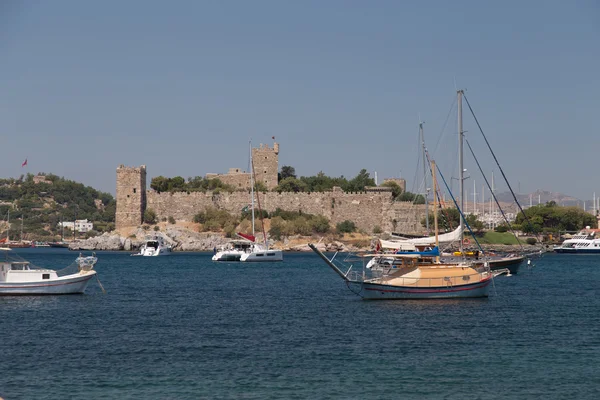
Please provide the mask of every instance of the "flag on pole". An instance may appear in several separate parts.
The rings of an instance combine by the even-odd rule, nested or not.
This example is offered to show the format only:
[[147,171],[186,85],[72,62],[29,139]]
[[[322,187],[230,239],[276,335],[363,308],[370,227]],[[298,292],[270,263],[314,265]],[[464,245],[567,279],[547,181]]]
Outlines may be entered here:
[[23,163],[22,162],[22,167],[25,167],[27,164],[27,157]]
[[275,138],[275,136],[272,136],[273,141]]

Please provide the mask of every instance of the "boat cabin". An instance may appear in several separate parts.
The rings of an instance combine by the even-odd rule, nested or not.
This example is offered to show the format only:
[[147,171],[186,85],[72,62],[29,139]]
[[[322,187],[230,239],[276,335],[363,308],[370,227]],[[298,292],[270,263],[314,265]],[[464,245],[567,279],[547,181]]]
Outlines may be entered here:
[[44,280],[52,280],[58,278],[56,271],[44,269],[31,269],[28,261],[0,261],[0,282],[38,282]]

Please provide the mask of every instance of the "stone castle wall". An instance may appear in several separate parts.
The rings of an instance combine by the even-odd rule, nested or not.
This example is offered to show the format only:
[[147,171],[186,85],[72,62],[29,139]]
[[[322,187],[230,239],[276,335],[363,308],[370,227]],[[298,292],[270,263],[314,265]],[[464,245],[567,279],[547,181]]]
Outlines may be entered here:
[[[278,164],[279,144],[275,142],[272,149],[267,145],[262,144],[257,148],[252,148],[252,157],[254,168],[255,180],[264,184],[270,191],[278,185],[278,172],[279,168]],[[249,189],[251,185],[250,182],[250,172],[241,171],[239,168],[230,168],[227,174],[207,173],[206,178],[212,179],[216,178],[227,184],[239,189]]]
[[[420,222],[425,214],[423,205],[415,205],[403,202],[393,202],[390,193],[347,193],[340,190],[335,190],[330,192],[316,193],[286,193],[268,192],[259,194],[262,209],[272,212],[278,208],[289,211],[300,211],[307,213],[325,216],[334,225],[345,220],[349,220],[355,222],[358,228],[370,233],[376,225],[386,231],[398,231],[418,233],[425,231]],[[250,193],[243,191],[216,194],[195,192],[159,193],[153,191],[147,191],[147,207],[155,211],[159,219],[171,217],[181,221],[192,221],[194,215],[210,207],[225,210],[233,214],[240,214],[242,209],[250,204]]]
[[134,167],[127,167],[121,165],[117,168],[116,207],[116,229],[128,226],[137,226],[141,224],[144,211],[146,208],[146,168],[144,164],[138,168]]

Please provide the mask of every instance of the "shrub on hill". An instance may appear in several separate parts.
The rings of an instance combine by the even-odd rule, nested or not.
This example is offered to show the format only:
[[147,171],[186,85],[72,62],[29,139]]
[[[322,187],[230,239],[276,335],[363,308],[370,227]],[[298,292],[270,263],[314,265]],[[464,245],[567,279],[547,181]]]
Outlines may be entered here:
[[351,233],[356,231],[356,226],[354,222],[348,220],[344,220],[346,221],[341,222],[336,225],[336,229],[338,233]]

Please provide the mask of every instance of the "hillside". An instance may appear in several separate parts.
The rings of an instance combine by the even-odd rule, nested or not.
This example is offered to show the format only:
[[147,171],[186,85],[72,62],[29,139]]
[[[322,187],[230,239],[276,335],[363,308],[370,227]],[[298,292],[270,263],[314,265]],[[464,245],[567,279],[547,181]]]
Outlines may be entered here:
[[[71,221],[85,219],[94,222],[94,229],[98,232],[114,230],[116,203],[111,194],[98,191],[91,187],[51,174],[41,173],[35,176],[28,174],[17,179],[0,179],[0,238],[6,237],[10,211],[11,238],[20,239],[21,228],[24,240],[53,240],[60,237],[61,231],[58,225],[60,221]],[[71,231],[65,229],[65,236],[73,235]]]

